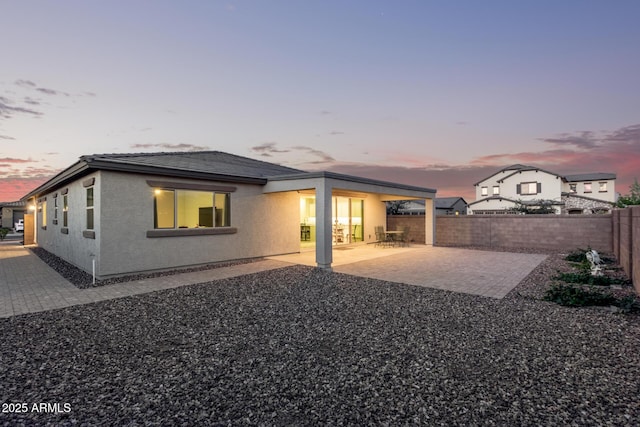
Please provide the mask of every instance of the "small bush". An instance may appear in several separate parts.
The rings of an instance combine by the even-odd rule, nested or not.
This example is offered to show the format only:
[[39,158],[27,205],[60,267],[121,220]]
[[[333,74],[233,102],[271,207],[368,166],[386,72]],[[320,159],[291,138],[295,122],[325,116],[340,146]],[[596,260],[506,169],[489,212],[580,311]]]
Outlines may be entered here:
[[0,241],[5,239],[6,235],[8,234],[10,230],[7,228],[0,228]]
[[586,290],[572,285],[566,285],[554,284],[545,292],[544,300],[551,301],[564,306],[571,306],[575,307],[580,306],[605,306],[612,305],[616,302],[616,298],[612,295],[608,293],[604,293]]
[[567,261],[574,262],[583,263],[581,262],[585,262],[589,263],[586,257],[586,252],[590,251],[591,249],[590,248],[586,249],[581,249],[579,248],[574,251],[568,254],[565,258]]
[[587,285],[600,286],[623,285],[628,284],[628,280],[606,276],[595,276],[591,275],[590,271],[580,271],[576,272],[561,273],[554,277],[556,279],[568,283],[583,284]]

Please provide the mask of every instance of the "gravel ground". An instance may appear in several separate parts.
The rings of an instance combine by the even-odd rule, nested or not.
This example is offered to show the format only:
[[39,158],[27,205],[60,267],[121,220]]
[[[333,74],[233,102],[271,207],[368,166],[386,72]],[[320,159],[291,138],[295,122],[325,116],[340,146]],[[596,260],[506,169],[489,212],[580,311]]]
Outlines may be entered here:
[[76,267],[72,264],[40,247],[32,247],[30,250],[59,274],[79,289],[84,289],[137,280],[183,273],[206,270],[253,262],[258,259],[249,259],[234,261],[219,262],[215,263],[186,268],[175,269],[167,271],[162,271],[150,273],[125,275],[101,280],[97,280],[94,284],[92,275]]
[[[294,266],[226,280],[0,320],[0,379],[0,403],[27,403],[27,413],[0,413],[0,424],[101,425],[481,425],[637,425],[640,419],[640,316],[613,313],[600,309],[571,309],[537,299],[552,274],[565,265],[559,255],[550,256],[503,300],[499,300],[325,272],[311,267]],[[58,403],[62,412],[53,414],[33,411],[33,403]]]

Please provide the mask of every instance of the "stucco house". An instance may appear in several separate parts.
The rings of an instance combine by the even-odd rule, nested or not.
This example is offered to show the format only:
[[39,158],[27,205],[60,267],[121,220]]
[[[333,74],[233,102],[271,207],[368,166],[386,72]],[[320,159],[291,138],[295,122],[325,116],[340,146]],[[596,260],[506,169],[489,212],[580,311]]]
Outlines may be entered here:
[[24,219],[24,215],[26,211],[27,207],[27,203],[24,201],[16,201],[12,202],[0,202],[0,228],[8,228],[13,229],[18,221]]
[[300,252],[304,248],[314,248],[318,267],[331,268],[333,246],[353,243],[375,242],[374,226],[386,224],[385,201],[419,199],[425,201],[428,213],[425,217],[425,245],[434,243],[434,198],[437,190],[326,172],[308,172],[218,151],[195,152],[86,155],[24,197],[35,209],[33,224],[35,244],[88,272],[95,268],[97,278],[225,261]]
[[554,210],[556,214],[574,214],[610,212],[616,200],[615,185],[616,174],[610,173],[589,173],[573,175],[561,175],[533,166],[517,164],[502,169],[488,177],[474,184],[476,188],[476,201],[469,203],[468,214],[498,214],[511,213],[510,209],[521,203],[525,205],[539,205],[543,203]]

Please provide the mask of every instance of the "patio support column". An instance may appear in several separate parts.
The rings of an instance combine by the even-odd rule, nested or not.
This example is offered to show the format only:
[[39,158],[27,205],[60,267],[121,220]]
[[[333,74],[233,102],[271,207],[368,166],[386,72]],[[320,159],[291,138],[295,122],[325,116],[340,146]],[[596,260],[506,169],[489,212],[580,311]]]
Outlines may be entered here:
[[316,259],[317,267],[325,269],[331,269],[332,257],[332,186],[326,179],[322,179],[316,187]]
[[425,200],[425,245],[434,245],[436,232],[435,231],[435,222],[436,218],[435,213],[435,206],[434,199],[430,198]]

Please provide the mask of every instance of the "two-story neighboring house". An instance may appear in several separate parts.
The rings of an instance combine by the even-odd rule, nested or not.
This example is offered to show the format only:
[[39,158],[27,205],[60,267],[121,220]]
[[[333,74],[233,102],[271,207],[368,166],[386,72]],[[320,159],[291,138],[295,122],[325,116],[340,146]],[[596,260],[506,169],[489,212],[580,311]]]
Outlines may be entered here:
[[476,188],[476,201],[469,204],[468,209],[468,214],[502,214],[513,213],[512,209],[520,204],[524,205],[539,206],[543,205],[552,209],[557,214],[596,213],[609,212],[615,201],[615,174],[609,173],[596,173],[573,175],[562,175],[533,166],[517,164],[502,169],[490,176],[474,184]]

